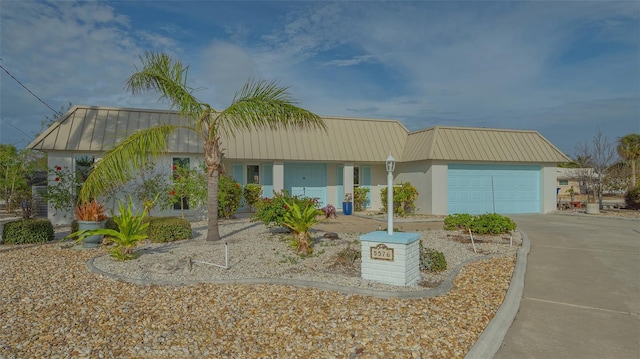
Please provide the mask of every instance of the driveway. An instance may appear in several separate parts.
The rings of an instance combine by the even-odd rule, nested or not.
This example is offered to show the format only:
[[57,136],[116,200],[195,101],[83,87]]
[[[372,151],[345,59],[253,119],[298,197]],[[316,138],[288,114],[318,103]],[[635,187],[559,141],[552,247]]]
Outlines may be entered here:
[[527,233],[531,243],[523,295],[519,311],[500,348],[493,358],[640,358],[640,221],[627,219],[582,215],[549,214],[545,215],[519,215],[513,217],[519,227]]

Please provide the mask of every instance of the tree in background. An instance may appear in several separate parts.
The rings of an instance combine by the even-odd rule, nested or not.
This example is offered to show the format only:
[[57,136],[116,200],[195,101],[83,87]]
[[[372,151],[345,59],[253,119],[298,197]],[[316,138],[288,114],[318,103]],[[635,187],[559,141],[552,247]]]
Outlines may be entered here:
[[5,203],[5,208],[8,213],[12,213],[19,207],[21,202],[26,201],[31,201],[31,190],[28,184],[29,178],[33,177],[36,171],[46,169],[46,164],[43,164],[43,155],[38,152],[26,149],[18,150],[15,146],[7,144],[0,144],[0,196]]
[[187,123],[181,126],[165,124],[141,130],[133,134],[107,153],[95,166],[94,170],[82,187],[81,198],[89,198],[94,197],[130,180],[148,160],[149,155],[157,156],[166,151],[168,136],[180,128],[194,131],[201,136],[204,142],[204,154],[206,167],[208,194],[208,230],[206,240],[211,241],[220,239],[218,227],[218,184],[223,154],[221,135],[232,136],[239,130],[251,130],[287,128],[326,128],[323,120],[314,113],[296,106],[296,101],[288,94],[288,88],[279,86],[277,82],[257,81],[249,81],[235,95],[230,106],[221,111],[217,111],[209,104],[201,101],[193,95],[194,90],[187,85],[187,77],[188,67],[164,54],[146,52],[141,58],[142,68],[137,70],[126,82],[126,87],[133,95],[150,91],[160,95],[161,99],[169,100],[172,109],[177,109]]
[[636,163],[640,158],[640,134],[633,133],[625,136],[619,139],[617,147],[617,151],[620,156],[624,161],[629,161],[631,168],[631,181],[628,189],[632,189],[637,186],[636,167]]
[[591,143],[588,142],[580,143],[576,146],[576,153],[579,158],[583,158],[585,162],[583,166],[585,172],[582,176],[588,185],[593,192],[594,200],[597,195],[600,209],[602,209],[602,197],[604,186],[604,179],[610,166],[616,161],[617,157],[616,149],[613,143],[608,140],[602,133],[599,128]]

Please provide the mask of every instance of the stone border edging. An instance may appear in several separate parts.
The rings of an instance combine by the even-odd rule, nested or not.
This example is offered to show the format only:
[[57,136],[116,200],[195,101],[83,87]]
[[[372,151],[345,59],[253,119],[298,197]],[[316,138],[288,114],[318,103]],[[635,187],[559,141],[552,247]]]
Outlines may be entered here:
[[[224,280],[186,280],[180,281],[158,280],[134,279],[111,273],[105,271],[96,267],[94,264],[95,257],[89,259],[86,263],[91,272],[116,280],[120,280],[126,282],[138,285],[172,285],[176,286],[187,285],[191,285],[203,283],[216,284],[263,284],[286,285],[299,287],[303,287],[334,291],[344,294],[355,294],[375,297],[387,299],[393,298],[402,299],[416,299],[436,297],[446,294],[453,286],[453,281],[455,277],[466,264],[486,259],[505,256],[506,255],[484,255],[468,259],[460,263],[438,287],[424,290],[406,291],[388,291],[354,287],[314,281],[298,279],[280,278],[244,278]],[[523,234],[523,246],[525,236]]]
[[519,229],[522,236],[523,242],[522,247],[518,250],[516,263],[509,287],[504,300],[495,315],[483,331],[481,335],[465,357],[465,359],[480,359],[493,358],[496,353],[502,344],[508,330],[511,326],[519,309],[524,287],[524,279],[526,271],[527,261],[527,257],[530,250],[530,242],[525,232]]

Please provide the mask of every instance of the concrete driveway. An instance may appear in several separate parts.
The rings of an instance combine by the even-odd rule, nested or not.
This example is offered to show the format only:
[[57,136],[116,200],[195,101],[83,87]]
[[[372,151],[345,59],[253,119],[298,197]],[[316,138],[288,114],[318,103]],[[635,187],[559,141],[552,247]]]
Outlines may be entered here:
[[607,217],[580,215],[547,214],[543,215],[519,215],[513,217],[519,227],[527,233],[531,243],[531,250],[529,254],[523,295],[519,311],[500,348],[493,358],[640,358],[640,221]]

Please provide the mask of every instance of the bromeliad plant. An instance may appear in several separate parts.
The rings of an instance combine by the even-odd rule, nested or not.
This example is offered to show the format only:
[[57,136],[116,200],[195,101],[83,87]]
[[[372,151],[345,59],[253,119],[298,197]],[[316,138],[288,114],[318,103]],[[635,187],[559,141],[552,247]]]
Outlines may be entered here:
[[293,234],[291,244],[298,254],[306,256],[312,254],[313,249],[310,240],[311,236],[310,231],[311,227],[322,220],[317,218],[324,213],[315,207],[312,203],[307,203],[302,207],[294,201],[288,202],[285,200],[285,204],[288,208],[286,213],[284,215],[283,225],[291,230]]
[[133,202],[130,196],[126,209],[123,203],[119,201],[118,206],[120,215],[112,217],[118,226],[118,230],[108,229],[104,228],[79,231],[71,234],[66,238],[74,238],[78,242],[89,236],[97,234],[105,236],[105,244],[113,244],[113,246],[108,250],[111,256],[117,260],[122,261],[130,259],[134,259],[138,256],[132,252],[138,242],[147,238],[147,230],[149,226],[149,222],[144,220],[147,213],[143,211],[140,215],[138,212],[133,213]]
[[104,204],[100,203],[95,199],[94,200],[82,202],[75,207],[75,215],[77,220],[82,221],[102,222],[107,218],[105,214],[104,208]]

